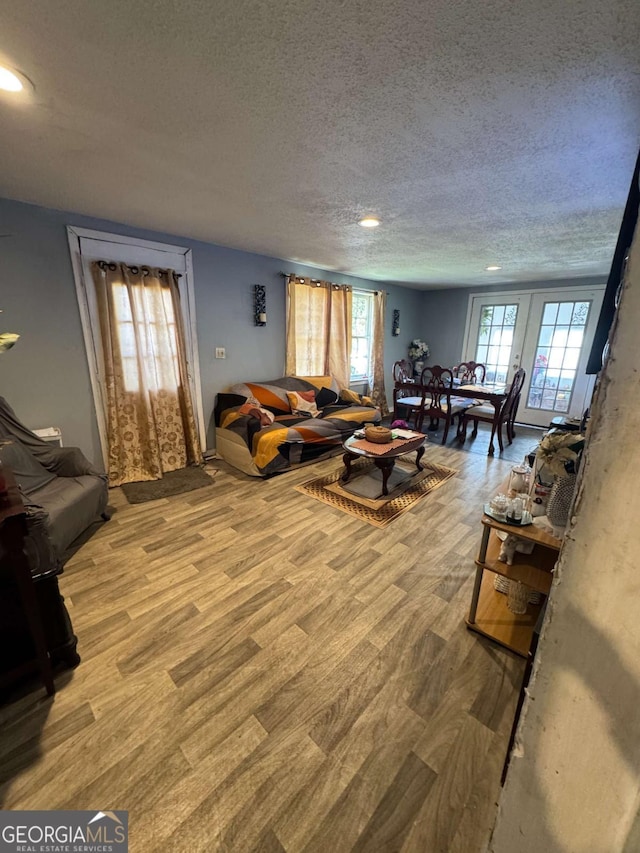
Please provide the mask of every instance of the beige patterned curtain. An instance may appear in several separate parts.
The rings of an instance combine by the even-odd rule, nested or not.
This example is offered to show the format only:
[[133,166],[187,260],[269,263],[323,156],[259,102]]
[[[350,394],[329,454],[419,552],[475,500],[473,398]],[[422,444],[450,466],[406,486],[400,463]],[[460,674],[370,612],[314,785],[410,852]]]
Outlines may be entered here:
[[373,304],[373,327],[371,365],[371,376],[369,380],[372,400],[380,409],[383,416],[389,413],[389,409],[386,395],[384,377],[384,337],[386,306],[386,292],[381,291],[374,293]]
[[352,289],[348,286],[296,276],[289,276],[287,288],[288,303],[287,324],[286,357],[285,370],[287,375],[308,376],[332,375],[342,388],[348,388],[350,380],[351,327],[352,319]]
[[97,296],[104,360],[108,439],[109,443],[109,483],[113,486],[136,481],[160,479],[164,473],[202,461],[187,374],[186,352],[178,286],[174,271],[97,261],[91,265]]

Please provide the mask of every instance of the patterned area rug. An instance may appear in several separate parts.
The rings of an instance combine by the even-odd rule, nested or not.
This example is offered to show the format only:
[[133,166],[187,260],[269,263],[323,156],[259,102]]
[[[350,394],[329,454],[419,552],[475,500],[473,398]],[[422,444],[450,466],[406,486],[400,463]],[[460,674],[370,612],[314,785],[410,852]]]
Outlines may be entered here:
[[136,504],[160,499],[213,485],[213,477],[203,469],[195,465],[182,469],[165,473],[161,479],[157,480],[124,484],[121,488],[130,504]]
[[387,497],[382,495],[382,479],[380,470],[367,460],[360,460],[352,464],[352,474],[348,483],[343,484],[339,481],[344,471],[343,465],[330,474],[310,480],[295,487],[300,492],[328,504],[377,527],[385,527],[456,474],[455,470],[430,462],[425,464],[422,471],[417,472],[413,456],[398,459],[389,480]]

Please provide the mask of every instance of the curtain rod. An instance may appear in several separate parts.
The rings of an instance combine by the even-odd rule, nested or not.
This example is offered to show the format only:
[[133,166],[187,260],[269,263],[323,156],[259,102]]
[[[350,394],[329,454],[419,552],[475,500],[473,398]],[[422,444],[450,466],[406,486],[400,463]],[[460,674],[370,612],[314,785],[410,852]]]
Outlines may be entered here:
[[[121,265],[125,267],[132,272],[135,273],[142,269],[143,275],[148,274],[153,268],[146,265],[134,265],[122,263]],[[103,270],[107,268],[111,269],[112,271],[117,269],[117,263],[111,261],[99,260],[95,262]],[[166,275],[170,272],[177,278],[181,278],[182,274],[178,273],[171,269],[155,268],[160,275]]]
[[[306,278],[297,274],[291,273],[280,272],[279,275],[285,279],[292,278]],[[309,281],[313,283],[321,281],[321,279],[309,278]],[[376,290],[374,291],[368,291],[376,293],[383,292],[389,295],[389,291]],[[353,285],[345,285],[351,287],[356,287]]]

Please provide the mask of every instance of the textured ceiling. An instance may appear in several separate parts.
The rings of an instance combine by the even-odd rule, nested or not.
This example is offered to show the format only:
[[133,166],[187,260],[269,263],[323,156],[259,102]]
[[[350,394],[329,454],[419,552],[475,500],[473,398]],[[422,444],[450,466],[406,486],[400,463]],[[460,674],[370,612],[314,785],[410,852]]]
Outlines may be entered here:
[[[22,70],[36,85],[32,102],[21,105],[0,97],[0,195],[298,261],[370,278],[427,287],[596,275],[608,272],[640,140],[640,3],[636,0],[409,0],[250,0],[112,0],[92,3],[85,0],[0,0],[0,60]],[[383,224],[367,231],[356,224],[365,213],[377,213]],[[491,262],[504,267],[500,274],[483,272]]]

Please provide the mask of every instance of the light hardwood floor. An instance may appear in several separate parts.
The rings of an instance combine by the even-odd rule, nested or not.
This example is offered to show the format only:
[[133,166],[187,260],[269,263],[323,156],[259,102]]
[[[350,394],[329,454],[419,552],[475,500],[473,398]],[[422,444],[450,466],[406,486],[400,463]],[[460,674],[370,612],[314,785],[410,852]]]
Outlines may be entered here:
[[0,710],[0,750],[3,808],[128,809],[132,851],[319,851],[397,851],[473,853],[484,849],[494,816],[500,776],[524,662],[465,628],[480,530],[481,502],[509,471],[510,462],[431,443],[425,456],[459,470],[458,475],[382,531],[295,491],[293,485],[340,465],[339,457],[264,481],[236,473],[219,461],[213,487],[153,503],[129,506],[118,489],[111,494],[117,513],[72,559],[60,581],[79,640],[80,667],[57,678],[58,693],[49,701],[40,687]]

